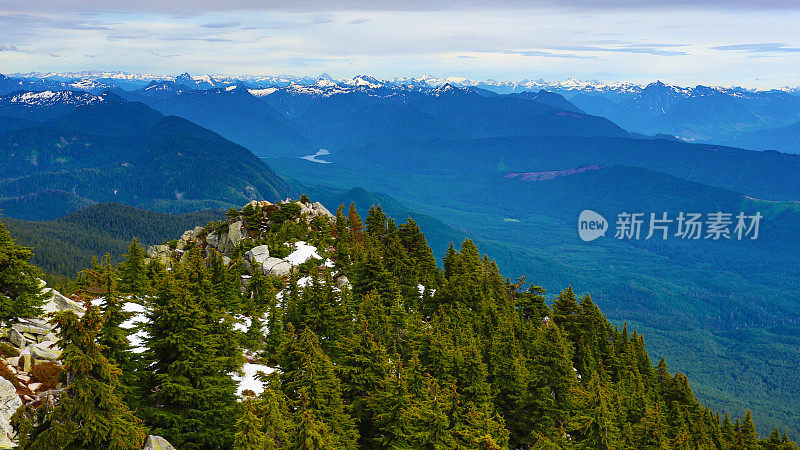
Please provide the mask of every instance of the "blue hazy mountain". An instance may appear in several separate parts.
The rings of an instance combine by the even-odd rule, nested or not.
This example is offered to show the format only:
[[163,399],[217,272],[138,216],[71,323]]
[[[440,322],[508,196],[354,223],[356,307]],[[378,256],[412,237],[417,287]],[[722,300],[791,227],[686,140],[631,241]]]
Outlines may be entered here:
[[108,95],[99,103],[77,107],[61,117],[11,130],[0,135],[0,164],[4,168],[0,182],[0,206],[6,216],[38,219],[53,218],[91,203],[113,201],[165,211],[187,211],[212,208],[225,208],[255,199],[275,200],[293,195],[293,190],[265,164],[248,150],[223,138],[217,134],[185,119],[173,116],[164,116],[140,103],[130,102]]

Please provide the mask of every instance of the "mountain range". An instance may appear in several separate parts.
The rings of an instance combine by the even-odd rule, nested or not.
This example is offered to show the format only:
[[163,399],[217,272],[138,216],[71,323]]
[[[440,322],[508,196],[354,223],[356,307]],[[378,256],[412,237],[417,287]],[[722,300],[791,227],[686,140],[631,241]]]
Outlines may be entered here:
[[[612,321],[646,330],[654,353],[668,355],[675,368],[689,374],[700,400],[738,416],[748,407],[764,425],[800,430],[799,404],[787,399],[800,398],[800,376],[791,369],[798,356],[800,325],[796,298],[800,288],[795,234],[800,220],[800,155],[748,150],[726,141],[761,132],[791,137],[800,99],[792,91],[751,91],[735,88],[681,88],[657,82],[649,85],[580,83],[508,89],[464,80],[406,79],[388,82],[365,76],[344,80],[273,77],[161,77],[105,73],[16,77],[0,79],[0,167],[0,206],[6,216],[40,221],[37,229],[58,230],[53,220],[99,202],[115,202],[165,213],[240,207],[252,199],[274,200],[307,192],[331,209],[353,201],[362,214],[370,204],[379,203],[399,222],[409,215],[422,223],[436,256],[444,255],[448,243],[469,236],[502,267],[504,277],[524,276],[554,293],[571,284],[577,292],[590,292]],[[720,211],[764,215],[763,229],[758,241],[619,240],[609,236],[592,243],[581,242],[576,231],[577,215],[590,208],[612,221],[619,212],[666,213]],[[713,143],[685,142],[689,131],[708,137]],[[85,92],[70,86],[77,82],[99,87]]]

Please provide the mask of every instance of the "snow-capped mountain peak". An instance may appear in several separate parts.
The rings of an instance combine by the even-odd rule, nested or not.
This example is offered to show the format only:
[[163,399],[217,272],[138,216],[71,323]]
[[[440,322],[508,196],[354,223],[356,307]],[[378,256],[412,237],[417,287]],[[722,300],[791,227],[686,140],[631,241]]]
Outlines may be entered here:
[[28,91],[20,91],[9,94],[0,98],[1,102],[5,103],[35,107],[47,107],[57,105],[85,105],[97,103],[104,101],[103,97],[90,94],[85,92],[75,91],[54,91],[49,90],[40,92]]

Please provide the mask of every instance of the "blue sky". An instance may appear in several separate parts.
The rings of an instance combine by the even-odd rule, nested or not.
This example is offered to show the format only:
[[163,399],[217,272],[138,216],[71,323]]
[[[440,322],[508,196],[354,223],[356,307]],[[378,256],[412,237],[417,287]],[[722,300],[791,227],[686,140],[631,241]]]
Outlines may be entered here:
[[572,2],[487,0],[482,2],[384,1],[323,1],[290,3],[270,0],[191,1],[7,0],[0,4],[0,73],[39,71],[117,70],[162,74],[191,73],[316,75],[325,72],[339,78],[364,73],[383,78],[428,74],[504,80],[573,78],[646,82],[658,79],[681,85],[716,84],[766,88],[800,84],[800,2],[734,0],[726,2],[671,2],[651,0],[576,1]]

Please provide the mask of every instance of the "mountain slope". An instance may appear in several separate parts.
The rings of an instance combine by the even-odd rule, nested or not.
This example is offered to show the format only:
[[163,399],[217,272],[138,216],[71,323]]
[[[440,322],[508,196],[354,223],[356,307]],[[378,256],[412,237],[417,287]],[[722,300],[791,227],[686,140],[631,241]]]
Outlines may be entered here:
[[293,195],[292,189],[248,150],[184,119],[176,117],[164,117],[139,103],[124,102],[114,103],[104,102],[97,105],[84,106],[57,120],[8,132],[0,136],[0,163],[6,169],[0,182],[0,206],[14,204],[17,218],[42,218],[34,202],[22,202],[29,207],[24,211],[19,211],[20,199],[39,193],[58,191],[68,192],[93,202],[119,201],[131,205],[176,212],[202,209],[225,208],[255,199],[278,199]]
[[224,217],[224,211],[202,211],[175,215],[139,209],[117,203],[101,203],[74,212],[64,217],[52,220],[28,221],[2,217],[3,221],[12,236],[17,240],[17,244],[34,249],[33,263],[44,270],[48,275],[74,277],[82,270],[89,267],[93,257],[101,258],[106,254],[110,254],[112,262],[119,262],[127,252],[129,244],[135,238],[143,245],[161,244],[186,230]]
[[141,101],[164,114],[179,116],[212,130],[232,141],[246,147],[261,156],[298,156],[309,153],[312,148],[306,137],[286,122],[277,111],[255,97],[243,88],[228,90],[224,89],[197,91],[182,91],[157,97],[143,95],[129,94],[127,98]]

